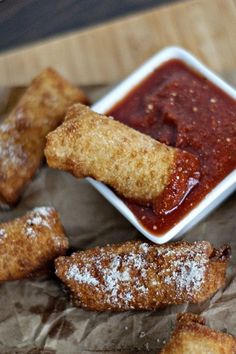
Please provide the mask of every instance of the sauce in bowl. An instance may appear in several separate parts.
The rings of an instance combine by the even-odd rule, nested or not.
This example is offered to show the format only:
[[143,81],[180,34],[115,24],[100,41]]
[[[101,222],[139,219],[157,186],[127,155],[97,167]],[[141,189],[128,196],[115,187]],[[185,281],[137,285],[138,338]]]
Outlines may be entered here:
[[116,119],[168,145],[176,147],[194,154],[199,158],[201,166],[201,177],[200,182],[187,196],[178,208],[167,214],[155,214],[151,207],[144,207],[126,200],[124,201],[141,222],[144,227],[157,235],[161,235],[169,230],[177,223],[191,210],[220,182],[231,172],[236,168],[236,101],[203,77],[198,74],[180,60],[173,59],[165,63],[157,69],[107,113]]

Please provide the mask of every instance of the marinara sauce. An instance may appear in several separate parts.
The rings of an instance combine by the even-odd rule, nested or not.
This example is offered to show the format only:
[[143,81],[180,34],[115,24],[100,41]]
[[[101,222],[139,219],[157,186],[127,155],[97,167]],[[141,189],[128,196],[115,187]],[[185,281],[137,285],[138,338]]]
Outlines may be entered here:
[[190,193],[181,205],[171,213],[166,215],[156,215],[150,207],[143,207],[132,202],[125,201],[130,208],[145,227],[159,236],[170,229],[177,223],[192,209],[227,175],[236,168],[236,101],[206,79],[195,72],[180,60],[170,60],[157,69],[107,113],[114,118],[148,135],[165,144],[182,149],[194,154],[199,158],[201,175],[200,182]]

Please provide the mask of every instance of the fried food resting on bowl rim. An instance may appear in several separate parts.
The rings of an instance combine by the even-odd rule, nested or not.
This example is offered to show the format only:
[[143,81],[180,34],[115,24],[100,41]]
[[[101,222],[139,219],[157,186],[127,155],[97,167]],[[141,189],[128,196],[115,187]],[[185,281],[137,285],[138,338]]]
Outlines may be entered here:
[[190,153],[173,148],[159,142],[147,135],[141,133],[111,118],[97,113],[82,104],[75,104],[68,111],[64,123],[48,135],[45,153],[49,166],[67,171],[79,178],[92,177],[112,187],[119,195],[143,205],[151,204],[157,213],[171,212],[181,203],[198,182],[200,176],[198,159]]
[[97,311],[122,311],[134,309],[139,310],[154,310],[161,306],[174,304],[191,303],[199,303],[209,298],[224,284],[230,249],[226,246],[215,250],[209,242],[202,241],[190,243],[184,241],[159,246],[154,244],[133,241],[121,244],[102,247],[74,253],[69,257],[59,257],[55,262],[56,274],[70,291],[75,304],[84,308]]

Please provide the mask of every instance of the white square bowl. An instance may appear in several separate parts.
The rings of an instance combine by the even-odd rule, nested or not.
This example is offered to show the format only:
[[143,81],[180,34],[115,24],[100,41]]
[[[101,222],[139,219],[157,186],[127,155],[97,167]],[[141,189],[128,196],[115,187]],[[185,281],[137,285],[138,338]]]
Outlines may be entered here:
[[[212,191],[208,193],[202,201],[167,232],[161,235],[156,235],[146,229],[122,200],[108,187],[102,183],[90,178],[88,180],[105,198],[145,236],[154,243],[161,244],[180,237],[197,223],[204,218],[236,189],[236,168],[215,187]],[[174,47],[169,47],[159,52],[152,57],[123,81],[108,94],[92,106],[93,110],[99,113],[105,113],[109,111],[133,89],[138,85],[156,69],[165,62],[172,59],[179,59],[197,72],[204,76],[211,82],[217,86],[230,96],[236,99],[236,90],[211,71],[192,55],[182,48]]]

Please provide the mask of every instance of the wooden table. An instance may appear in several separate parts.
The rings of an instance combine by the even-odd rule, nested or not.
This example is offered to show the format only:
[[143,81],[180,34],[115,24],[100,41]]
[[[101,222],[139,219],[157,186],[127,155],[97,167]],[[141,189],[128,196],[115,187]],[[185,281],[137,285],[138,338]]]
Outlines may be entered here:
[[2,85],[26,85],[36,73],[46,66],[52,66],[56,68],[70,80],[77,84],[88,85],[110,85],[122,79],[150,56],[165,46],[174,45],[179,45],[189,50],[218,73],[222,74],[231,82],[236,82],[236,0],[193,0],[189,1],[178,2],[168,6],[163,6],[86,29],[72,32],[68,34],[17,49],[2,53],[0,57],[0,76]]

